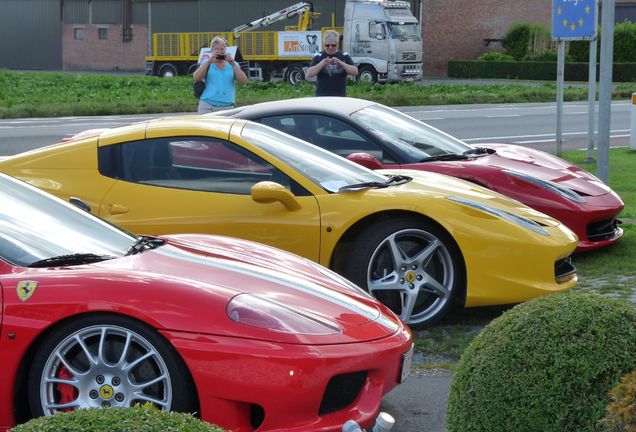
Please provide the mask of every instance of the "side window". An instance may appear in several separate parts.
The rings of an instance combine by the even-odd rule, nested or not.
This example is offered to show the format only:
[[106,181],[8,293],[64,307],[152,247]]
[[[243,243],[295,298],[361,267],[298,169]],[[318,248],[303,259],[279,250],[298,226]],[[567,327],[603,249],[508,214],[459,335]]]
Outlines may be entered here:
[[122,179],[131,182],[164,187],[212,192],[249,195],[253,185],[262,181],[274,181],[292,189],[292,184],[298,188],[287,175],[259,157],[227,141],[206,137],[174,137],[123,143],[121,151],[123,172]]
[[[352,126],[338,119],[325,116],[292,115],[263,118],[262,123],[306,140],[324,149],[344,157],[357,152],[362,152],[370,154],[384,163],[397,163],[383,149]],[[311,139],[302,138],[311,134]]]
[[370,39],[386,39],[386,31],[384,26],[383,23],[379,22],[370,22],[369,25],[369,35]]

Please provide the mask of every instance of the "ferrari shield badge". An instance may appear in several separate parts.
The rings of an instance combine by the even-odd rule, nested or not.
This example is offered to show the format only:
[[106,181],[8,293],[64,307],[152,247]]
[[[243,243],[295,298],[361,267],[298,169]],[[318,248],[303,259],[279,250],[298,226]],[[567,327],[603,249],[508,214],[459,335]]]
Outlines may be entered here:
[[38,285],[38,281],[30,281],[20,281],[17,285],[17,295],[23,302],[28,300],[34,293]]

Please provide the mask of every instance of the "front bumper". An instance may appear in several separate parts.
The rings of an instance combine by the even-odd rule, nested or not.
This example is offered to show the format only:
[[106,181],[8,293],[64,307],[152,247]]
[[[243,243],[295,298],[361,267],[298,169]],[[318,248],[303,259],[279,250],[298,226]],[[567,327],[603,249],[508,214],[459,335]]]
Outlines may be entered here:
[[378,414],[382,396],[399,384],[403,354],[411,348],[412,341],[409,329],[401,328],[399,332],[383,339],[360,343],[337,345],[308,345],[282,344],[264,341],[168,331],[163,332],[184,359],[194,379],[200,402],[201,419],[236,432],[269,431],[339,431],[347,420],[353,419],[364,427],[368,426]]

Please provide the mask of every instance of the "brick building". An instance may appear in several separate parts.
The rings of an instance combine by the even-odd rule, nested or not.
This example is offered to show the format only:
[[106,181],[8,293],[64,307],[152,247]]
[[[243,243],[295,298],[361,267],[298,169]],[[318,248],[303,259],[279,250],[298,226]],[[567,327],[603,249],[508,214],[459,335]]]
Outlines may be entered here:
[[[149,52],[152,32],[224,31],[293,4],[296,0],[12,0],[0,0],[0,67],[23,69],[81,70],[120,70],[143,71],[144,58]],[[421,17],[424,52],[424,72],[426,76],[445,75],[449,59],[473,59],[487,51],[503,49],[497,41],[503,37],[511,24],[522,21],[550,24],[552,0],[527,0],[523,2],[512,2],[508,0],[410,0],[415,16]],[[342,25],[345,0],[313,0],[314,9],[323,13],[319,25]],[[636,23],[636,0],[616,0],[616,22],[628,19]],[[281,22],[270,28],[279,31],[286,23]]]

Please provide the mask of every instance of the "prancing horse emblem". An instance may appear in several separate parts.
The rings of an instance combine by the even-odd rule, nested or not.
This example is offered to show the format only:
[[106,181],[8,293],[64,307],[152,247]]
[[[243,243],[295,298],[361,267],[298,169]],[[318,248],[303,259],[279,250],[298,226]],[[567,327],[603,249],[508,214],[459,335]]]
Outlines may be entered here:
[[38,285],[38,281],[32,281],[26,280],[28,281],[20,281],[17,285],[17,289],[16,287],[18,297],[24,302],[30,298],[34,293]]

